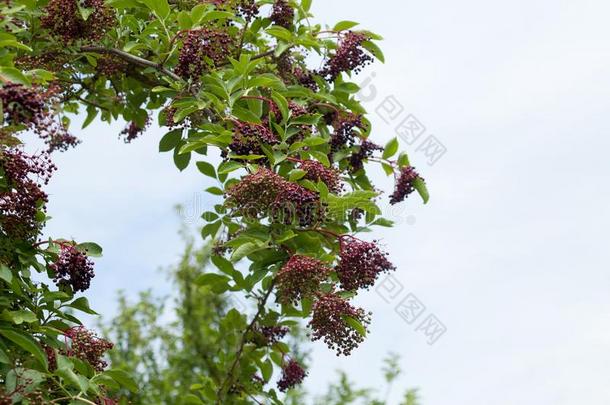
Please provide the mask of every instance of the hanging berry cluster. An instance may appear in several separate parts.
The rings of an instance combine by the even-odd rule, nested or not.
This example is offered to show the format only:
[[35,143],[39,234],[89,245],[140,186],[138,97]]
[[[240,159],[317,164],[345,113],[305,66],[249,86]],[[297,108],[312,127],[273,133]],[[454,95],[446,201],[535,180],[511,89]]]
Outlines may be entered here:
[[183,42],[178,59],[178,64],[175,69],[176,74],[186,79],[196,79],[211,68],[218,66],[226,62],[235,45],[233,39],[228,32],[222,29],[210,28],[202,28],[184,32],[178,35]]
[[239,156],[256,155],[261,155],[264,153],[262,147],[264,145],[274,145],[280,142],[273,132],[270,131],[268,127],[258,124],[240,121],[234,121],[234,132],[231,144],[228,147],[234,154]]
[[305,378],[307,374],[299,362],[293,359],[290,359],[283,365],[282,370],[282,375],[280,379],[277,384],[278,388],[281,392],[285,392],[294,387],[302,383]]
[[320,289],[321,283],[327,280],[331,270],[326,264],[316,259],[307,256],[293,255],[277,274],[276,279],[279,301],[285,303],[292,303],[296,304],[305,298],[313,298]]
[[272,9],[272,13],[270,17],[271,21],[275,24],[283,27],[289,29],[293,24],[295,14],[294,9],[290,6],[286,0],[277,0],[274,4]]
[[340,240],[340,250],[339,263],[335,269],[343,289],[347,291],[354,291],[360,289],[367,289],[374,285],[379,275],[383,273],[395,270],[395,266],[387,259],[388,254],[381,251],[375,242],[365,242],[350,236],[342,236]]
[[370,39],[366,33],[356,32],[350,31],[341,35],[335,54],[328,59],[319,74],[331,82],[335,80],[341,73],[348,72],[359,73],[364,67],[373,62],[373,58],[363,49],[362,44]]
[[394,193],[391,196],[390,203],[393,205],[401,202],[405,200],[409,195],[415,191],[414,185],[414,181],[421,178],[414,168],[410,166],[406,166],[401,170],[396,184]]
[[84,253],[80,251],[74,246],[62,243],[59,255],[56,261],[48,267],[54,272],[54,282],[59,286],[68,286],[75,292],[88,290],[90,286],[91,281],[95,275],[93,268],[93,263]]
[[112,349],[115,346],[110,342],[102,338],[97,337],[95,333],[81,326],[71,328],[64,332],[64,336],[69,340],[65,354],[70,357],[73,356],[87,363],[97,371],[100,372],[104,370],[108,364],[103,358],[106,352]]
[[340,176],[340,172],[334,168],[328,168],[318,161],[310,160],[303,160],[299,162],[298,168],[305,172],[305,179],[315,182],[321,181],[327,186],[330,192],[337,194],[341,192],[343,187]]
[[274,222],[288,225],[295,224],[304,227],[313,225],[323,218],[323,210],[317,193],[306,189],[298,184],[286,180],[281,176],[266,168],[259,168],[257,172],[244,178],[238,183],[227,189],[227,206],[234,208],[238,214],[249,219],[269,217]]
[[129,122],[125,128],[119,133],[119,137],[123,139],[125,143],[130,143],[141,136],[146,130],[150,126],[151,120],[149,116],[145,119],[145,123],[142,127],[135,121]]
[[[68,43],[78,40],[86,40],[95,41],[101,39],[112,26],[115,19],[113,10],[104,4],[104,0],[83,0],[82,5],[78,5],[81,0],[50,0],[45,10],[46,14],[41,19],[42,27],[48,29],[52,34],[61,38],[64,42]],[[87,18],[83,17],[87,14]]]
[[313,306],[312,317],[308,325],[312,330],[312,340],[323,340],[331,350],[335,350],[338,355],[344,355],[348,356],[358,345],[364,341],[364,336],[350,323],[350,319],[365,327],[369,325],[370,321],[370,313],[366,313],[363,309],[354,307],[345,299],[335,293],[331,293],[321,294],[315,302]]
[[0,187],[0,223],[3,233],[10,239],[32,241],[39,235],[43,224],[39,219],[39,211],[44,212],[48,197],[41,187],[47,184],[56,168],[51,162],[50,157],[45,153],[38,155],[29,155],[17,148],[0,150],[0,172],[4,181],[4,185]]
[[[57,150],[64,151],[77,145],[80,141],[75,137],[68,133],[64,125],[56,120],[49,106],[53,100],[57,90],[53,87],[45,91],[39,89],[27,87],[19,84],[8,83],[0,87],[0,100],[4,122],[15,127],[14,130],[20,130],[21,126],[31,130],[47,143],[49,153]],[[10,132],[5,127],[0,132]]]

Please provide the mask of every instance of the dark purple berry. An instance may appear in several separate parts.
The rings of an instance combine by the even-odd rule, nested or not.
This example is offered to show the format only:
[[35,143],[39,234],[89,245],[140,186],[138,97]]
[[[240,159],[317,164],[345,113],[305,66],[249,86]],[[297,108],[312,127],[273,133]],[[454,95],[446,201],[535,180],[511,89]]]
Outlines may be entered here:
[[390,203],[393,205],[401,202],[405,200],[415,189],[412,183],[417,179],[422,179],[412,166],[407,166],[402,169],[396,183],[395,189],[394,193],[390,196]]
[[281,379],[277,383],[278,388],[281,392],[285,392],[301,384],[306,376],[307,376],[307,372],[303,368],[296,360],[291,359],[283,365],[282,370],[282,375]]
[[376,243],[367,242],[348,236],[342,236],[340,243],[341,246],[338,264],[335,269],[343,289],[349,291],[354,291],[361,288],[366,289],[370,288],[375,282],[380,274],[390,271],[395,270],[395,266],[387,259],[388,255],[380,250]]
[[61,248],[59,256],[56,262],[52,263],[49,267],[54,271],[54,282],[59,286],[67,286],[71,287],[73,291],[86,291],[90,286],[90,282],[94,277],[93,262],[82,252],[78,250],[75,246],[64,244]]

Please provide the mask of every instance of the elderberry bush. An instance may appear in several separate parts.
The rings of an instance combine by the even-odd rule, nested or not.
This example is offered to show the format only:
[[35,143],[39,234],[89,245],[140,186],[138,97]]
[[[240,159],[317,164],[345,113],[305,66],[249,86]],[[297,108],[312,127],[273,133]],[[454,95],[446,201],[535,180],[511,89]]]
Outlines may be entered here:
[[[215,200],[213,210],[203,213],[201,236],[213,246],[215,270],[189,281],[195,287],[234,297],[236,302],[219,323],[206,326],[206,333],[223,344],[213,353],[204,353],[211,369],[181,402],[208,404],[282,403],[284,392],[303,382],[307,374],[298,349],[289,345],[299,326],[307,326],[312,340],[321,342],[340,355],[353,355],[366,338],[372,317],[364,308],[355,307],[351,299],[371,288],[382,274],[397,270],[381,244],[361,235],[393,222],[382,215],[381,202],[411,204],[416,191],[426,203],[429,197],[425,183],[395,138],[380,147],[381,137],[370,124],[366,111],[355,96],[359,89],[353,77],[375,60],[385,61],[375,34],[348,20],[327,26],[315,23],[310,0],[50,0],[46,2],[1,2],[0,26],[3,31],[0,80],[0,288],[7,299],[0,326],[0,334],[8,343],[0,352],[0,379],[21,368],[36,374],[35,383],[18,382],[10,401],[23,403],[21,391],[42,392],[45,401],[103,403],[120,400],[126,389],[135,389],[129,377],[107,365],[103,357],[111,344],[80,327],[80,320],[71,310],[92,314],[86,296],[94,276],[92,257],[102,252],[98,245],[56,238],[42,239],[48,197],[44,188],[54,168],[51,155],[78,145],[71,123],[75,114],[83,113],[83,130],[97,119],[108,123],[121,119],[125,126],[118,136],[128,144],[143,135],[155,116],[165,133],[159,141],[159,151],[168,154],[181,172],[192,164],[207,178],[206,189]],[[35,133],[47,144],[47,152],[29,156],[22,145],[27,129]],[[396,180],[394,190],[381,190],[371,172],[381,172]],[[323,59],[313,67],[312,53]],[[207,155],[222,157],[217,166]]]

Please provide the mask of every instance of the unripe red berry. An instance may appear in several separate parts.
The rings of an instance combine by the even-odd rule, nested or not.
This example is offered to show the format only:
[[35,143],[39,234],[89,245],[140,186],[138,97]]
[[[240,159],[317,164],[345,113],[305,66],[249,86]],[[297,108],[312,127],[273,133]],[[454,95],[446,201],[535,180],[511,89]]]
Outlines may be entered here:
[[327,279],[331,270],[327,265],[320,261],[310,257],[298,255],[293,255],[278,273],[276,279],[279,301],[286,304],[292,303],[297,304],[304,298],[311,298],[319,291],[321,283]]
[[102,359],[107,351],[112,349],[114,345],[110,342],[104,339],[98,337],[91,331],[82,326],[69,328],[64,334],[71,341],[67,349],[65,354],[70,357],[73,356],[90,364],[96,371],[101,372],[107,367],[107,362]]
[[349,291],[354,291],[360,289],[367,289],[373,286],[379,275],[383,273],[395,270],[395,266],[387,260],[387,253],[383,253],[379,248],[376,243],[367,242],[348,236],[343,236],[340,242],[340,249],[339,262],[335,269],[343,289]]
[[305,179],[310,180],[316,183],[319,181],[323,182],[328,188],[330,192],[337,194],[341,192],[342,188],[341,180],[339,171],[333,168],[328,168],[318,161],[310,160],[305,160],[300,162],[298,168],[306,172]]
[[348,355],[364,341],[364,337],[351,325],[348,323],[347,318],[351,318],[363,325],[366,328],[370,322],[370,313],[366,313],[363,309],[354,307],[345,299],[336,294],[332,293],[323,294],[314,302],[312,318],[308,324],[313,332],[311,336],[313,341],[322,339],[331,350],[335,350],[338,355]]
[[113,10],[105,5],[104,0],[83,0],[81,3],[84,8],[93,10],[86,20],[83,18],[79,9],[79,0],[50,0],[45,9],[46,15],[42,17],[41,22],[42,27],[50,30],[52,34],[62,38],[64,42],[68,43],[79,39],[98,40],[102,38],[108,30],[110,30],[115,19]]

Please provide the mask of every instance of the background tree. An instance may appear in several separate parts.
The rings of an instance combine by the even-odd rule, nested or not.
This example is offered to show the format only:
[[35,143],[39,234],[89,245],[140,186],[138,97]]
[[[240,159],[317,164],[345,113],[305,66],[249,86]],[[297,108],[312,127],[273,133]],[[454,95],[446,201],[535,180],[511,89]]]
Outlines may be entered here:
[[[136,392],[123,391],[121,402],[135,404],[188,404],[192,398],[189,394],[200,385],[202,375],[217,373],[216,365],[209,361],[210,353],[215,353],[223,339],[214,339],[215,331],[231,306],[227,294],[219,295],[206,288],[197,287],[192,281],[204,274],[209,264],[211,250],[209,246],[196,248],[193,239],[185,237],[185,250],[178,264],[168,269],[167,274],[175,289],[173,305],[167,306],[168,297],[157,297],[150,291],[141,293],[136,303],[130,303],[123,294],[119,295],[119,313],[110,323],[99,325],[105,336],[115,342],[115,348],[109,354],[113,366],[128,371],[137,382],[140,389]],[[328,386],[326,395],[314,399],[302,389],[291,390],[283,399],[285,404],[302,405],[307,403],[325,405],[371,404],[383,405],[387,403],[391,386],[400,373],[397,355],[391,354],[384,361],[383,375],[387,384],[386,392],[381,393],[369,388],[357,388],[345,372],[339,372],[337,381]],[[416,390],[408,390],[401,405],[419,405]],[[293,338],[291,344],[297,350],[302,347],[307,337],[302,333]],[[298,357],[305,363],[309,360],[309,354],[307,350]]]

